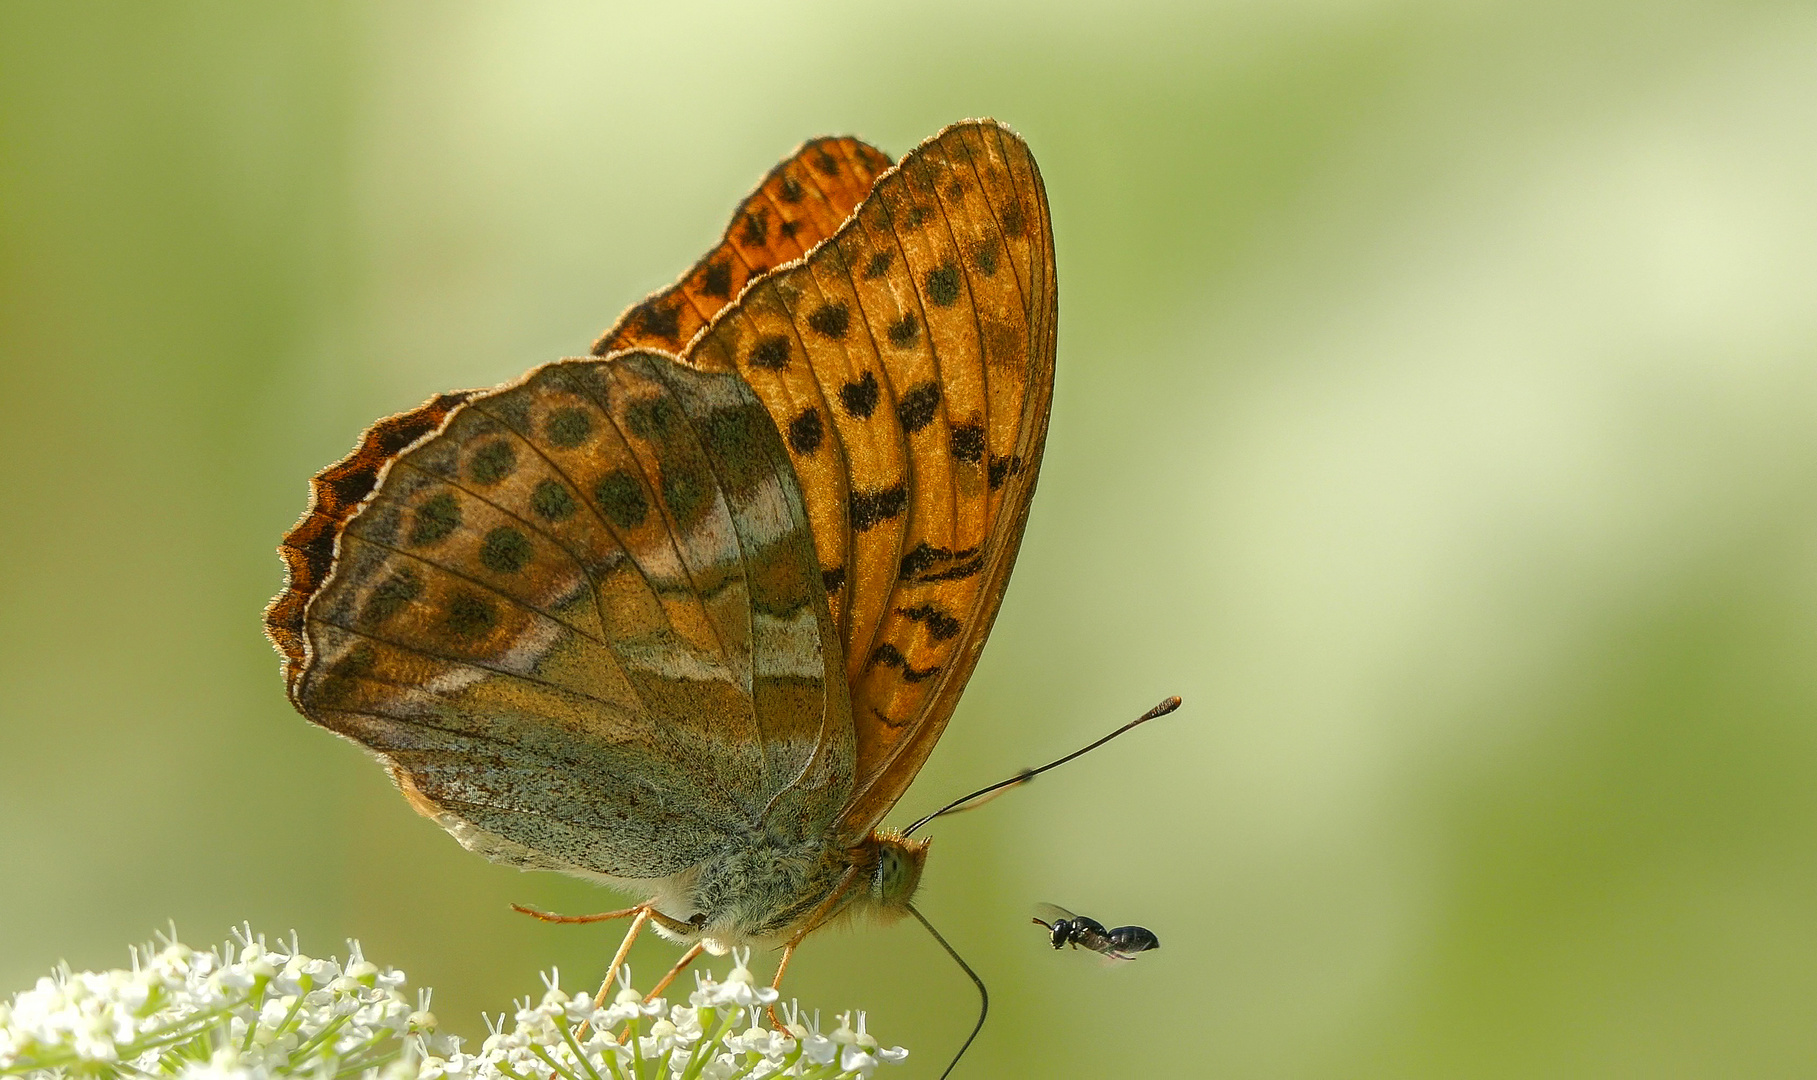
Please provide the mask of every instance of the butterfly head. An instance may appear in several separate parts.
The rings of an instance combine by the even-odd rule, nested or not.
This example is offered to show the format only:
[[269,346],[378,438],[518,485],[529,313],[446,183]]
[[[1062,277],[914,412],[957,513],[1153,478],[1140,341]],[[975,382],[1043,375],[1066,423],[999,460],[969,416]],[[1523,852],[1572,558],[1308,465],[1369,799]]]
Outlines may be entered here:
[[878,911],[896,914],[904,913],[919,884],[925,862],[929,840],[906,837],[894,831],[877,831],[863,844],[863,853],[870,870],[868,885],[868,905]]

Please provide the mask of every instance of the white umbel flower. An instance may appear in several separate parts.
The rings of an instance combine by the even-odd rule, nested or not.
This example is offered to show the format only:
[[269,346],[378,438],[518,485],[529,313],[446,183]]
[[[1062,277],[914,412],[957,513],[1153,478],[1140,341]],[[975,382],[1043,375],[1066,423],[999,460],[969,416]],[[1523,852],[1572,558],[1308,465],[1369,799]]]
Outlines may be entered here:
[[589,995],[564,992],[554,969],[545,976],[541,1000],[521,999],[507,1031],[504,1016],[487,1021],[490,1033],[477,1054],[463,1053],[459,1039],[439,1033],[428,990],[407,999],[403,972],[368,962],[354,941],[345,962],[304,956],[294,941],[273,943],[243,926],[230,941],[211,951],[192,950],[170,935],[133,951],[131,968],[104,972],[59,971],[0,1005],[0,1076],[154,1076],[190,1080],[274,1080],[286,1076],[320,1080],[755,1080],[766,1077],[869,1078],[880,1065],[901,1063],[905,1049],[880,1049],[859,1012],[855,1031],[848,1012],[830,1038],[791,1004],[786,1031],[762,1026],[776,991],[755,985],[743,951],[723,984],[700,972],[686,1005],[645,998],[634,989],[626,966],[613,1004],[600,1009]]

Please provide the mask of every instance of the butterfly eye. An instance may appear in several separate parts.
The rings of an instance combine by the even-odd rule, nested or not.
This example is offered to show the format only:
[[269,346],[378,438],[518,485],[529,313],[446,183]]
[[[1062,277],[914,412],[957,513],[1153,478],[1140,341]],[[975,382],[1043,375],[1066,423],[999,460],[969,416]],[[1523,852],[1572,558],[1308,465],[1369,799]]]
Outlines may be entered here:
[[872,882],[873,899],[882,904],[893,906],[905,905],[913,894],[918,884],[921,867],[920,852],[911,852],[893,843],[886,842],[879,845],[877,863]]
[[881,850],[873,882],[873,893],[880,900],[887,899],[893,890],[897,888],[903,875],[904,868],[901,858],[893,848],[886,847]]

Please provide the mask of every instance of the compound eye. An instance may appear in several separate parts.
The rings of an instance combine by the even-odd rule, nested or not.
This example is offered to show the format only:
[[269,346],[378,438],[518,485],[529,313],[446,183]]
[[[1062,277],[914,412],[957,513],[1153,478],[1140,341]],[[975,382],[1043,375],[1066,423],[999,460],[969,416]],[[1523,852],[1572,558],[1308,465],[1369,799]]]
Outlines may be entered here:
[[879,898],[888,897],[892,883],[900,874],[899,859],[891,848],[885,847],[880,853],[873,886],[875,892]]

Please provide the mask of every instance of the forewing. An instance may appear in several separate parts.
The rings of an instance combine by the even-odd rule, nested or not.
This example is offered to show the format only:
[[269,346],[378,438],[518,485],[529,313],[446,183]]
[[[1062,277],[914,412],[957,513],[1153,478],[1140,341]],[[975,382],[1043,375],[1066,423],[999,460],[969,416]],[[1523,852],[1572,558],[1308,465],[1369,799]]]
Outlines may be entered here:
[[1069,921],[1075,918],[1074,914],[1065,908],[1049,903],[1042,902],[1035,905],[1033,909],[1035,917],[1050,925],[1062,921]]
[[[667,876],[697,862],[729,833],[788,810],[779,827],[823,830],[850,789],[851,741],[847,695],[801,499],[768,416],[738,379],[687,370],[661,354],[629,353],[608,361],[565,361],[538,369],[516,384],[380,422],[353,456],[318,479],[316,505],[286,541],[292,581],[267,614],[272,636],[285,653],[292,699],[307,717],[380,753],[414,803],[469,845],[508,861],[636,878]],[[380,451],[402,431],[419,431],[415,442],[388,455]],[[324,534],[333,538],[328,572],[314,575]],[[368,491],[351,509],[323,496]]]
[[735,371],[749,383],[782,433],[802,488],[832,612],[844,645],[856,737],[857,787],[842,816],[845,838],[855,842],[883,817],[918,771],[947,722],[989,632],[1019,544],[1039,464],[1052,392],[1056,300],[1052,238],[1047,202],[1038,171],[1021,138],[994,121],[967,121],[940,132],[882,175],[852,218],[805,259],[757,281],[698,336],[683,360],[705,370]]
[[594,356],[639,346],[677,353],[722,309],[752,281],[776,266],[796,260],[834,232],[868,193],[876,176],[891,165],[885,153],[854,138],[826,137],[810,141],[773,169],[737,209],[720,244],[676,282],[627,310],[592,346]]

